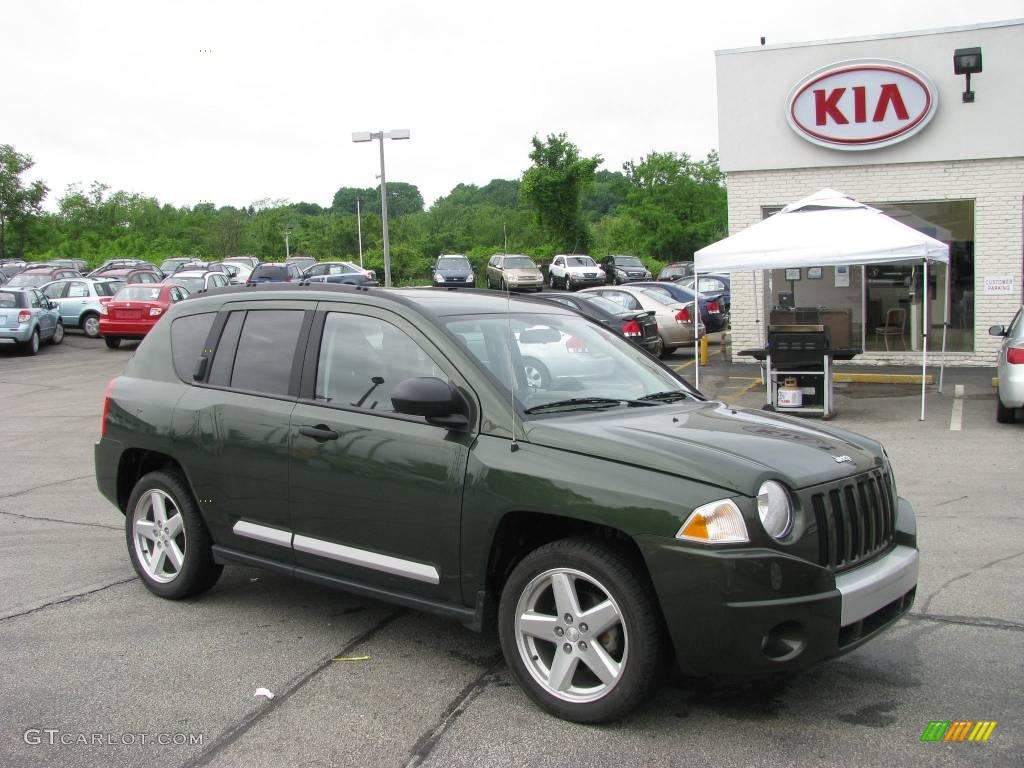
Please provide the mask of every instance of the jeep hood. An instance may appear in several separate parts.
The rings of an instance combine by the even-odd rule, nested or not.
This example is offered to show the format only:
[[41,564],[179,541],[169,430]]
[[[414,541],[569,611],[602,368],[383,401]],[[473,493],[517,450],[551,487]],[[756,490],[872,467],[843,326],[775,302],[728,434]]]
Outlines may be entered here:
[[753,497],[763,481],[778,478],[794,490],[855,475],[885,464],[881,446],[876,441],[839,429],[766,412],[734,408],[715,401],[666,406],[630,408],[564,413],[525,423],[526,439],[532,443],[659,471],[718,486]]

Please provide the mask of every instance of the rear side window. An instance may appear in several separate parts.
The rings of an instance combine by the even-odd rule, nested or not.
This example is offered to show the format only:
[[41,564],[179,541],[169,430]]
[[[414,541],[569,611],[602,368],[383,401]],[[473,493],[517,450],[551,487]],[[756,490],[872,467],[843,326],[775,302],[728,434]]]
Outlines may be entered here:
[[203,348],[216,317],[216,313],[204,313],[180,317],[174,320],[171,326],[171,344],[173,363],[176,373],[184,381],[192,383],[197,360],[203,352]]
[[0,309],[7,309],[18,308],[23,306],[21,297],[24,295],[19,292],[0,291]]
[[292,373],[294,355],[304,316],[303,310],[258,310],[247,312],[240,336],[230,383],[232,388],[278,395],[287,395]]

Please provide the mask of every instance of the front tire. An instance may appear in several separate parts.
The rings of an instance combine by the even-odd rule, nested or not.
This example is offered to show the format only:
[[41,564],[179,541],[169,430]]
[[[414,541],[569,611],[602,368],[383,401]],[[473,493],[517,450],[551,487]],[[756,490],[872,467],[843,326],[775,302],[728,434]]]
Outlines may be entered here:
[[530,553],[513,569],[503,589],[499,610],[499,637],[508,666],[525,692],[542,708],[558,717],[581,723],[601,723],[619,719],[635,709],[652,693],[662,666],[665,643],[660,614],[650,586],[638,563],[610,545],[586,539],[565,539],[547,544]]
[[564,287],[566,291],[573,291],[574,289],[573,281],[571,275],[567,271],[564,281]]
[[63,342],[65,334],[65,330],[62,322],[58,322],[54,330],[54,332],[50,340],[50,345],[58,345]]
[[549,272],[549,286],[552,290],[556,288],[556,279],[554,274]]
[[1002,402],[997,387],[997,394],[996,403],[997,401],[996,418],[998,423],[1015,423],[1015,409],[1004,406]]
[[219,577],[223,567],[213,562],[212,541],[185,480],[178,472],[158,471],[147,474],[136,483],[126,507],[126,538],[132,564],[145,586],[156,595],[169,599],[181,599],[201,593],[212,587]]
[[103,338],[108,349],[118,349],[121,343],[121,338],[117,337],[110,337],[108,336]]

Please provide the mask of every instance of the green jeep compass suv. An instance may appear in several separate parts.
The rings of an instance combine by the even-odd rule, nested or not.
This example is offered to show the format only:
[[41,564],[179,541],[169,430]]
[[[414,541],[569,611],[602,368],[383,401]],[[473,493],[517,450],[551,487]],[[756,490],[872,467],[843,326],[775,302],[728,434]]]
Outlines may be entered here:
[[225,563],[255,566],[454,618],[477,630],[495,622],[509,668],[527,693],[544,709],[572,721],[599,722],[621,717],[646,698],[669,657],[690,674],[749,676],[791,671],[856,648],[908,611],[915,595],[918,560],[913,511],[896,493],[890,462],[878,442],[834,428],[708,401],[657,359],[567,308],[471,290],[447,292],[285,284],[215,290],[171,308],[108,389],[95,459],[98,488],[125,514],[128,552],[144,584],[159,597],[179,599],[211,588]]

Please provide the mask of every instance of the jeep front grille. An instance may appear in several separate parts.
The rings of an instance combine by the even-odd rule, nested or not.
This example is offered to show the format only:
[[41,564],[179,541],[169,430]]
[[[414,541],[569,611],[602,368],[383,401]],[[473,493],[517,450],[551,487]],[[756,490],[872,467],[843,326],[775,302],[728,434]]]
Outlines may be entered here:
[[835,483],[812,495],[811,502],[817,524],[819,541],[819,563],[835,571],[845,570],[873,557],[893,545],[896,501],[888,474],[878,469],[864,474]]

